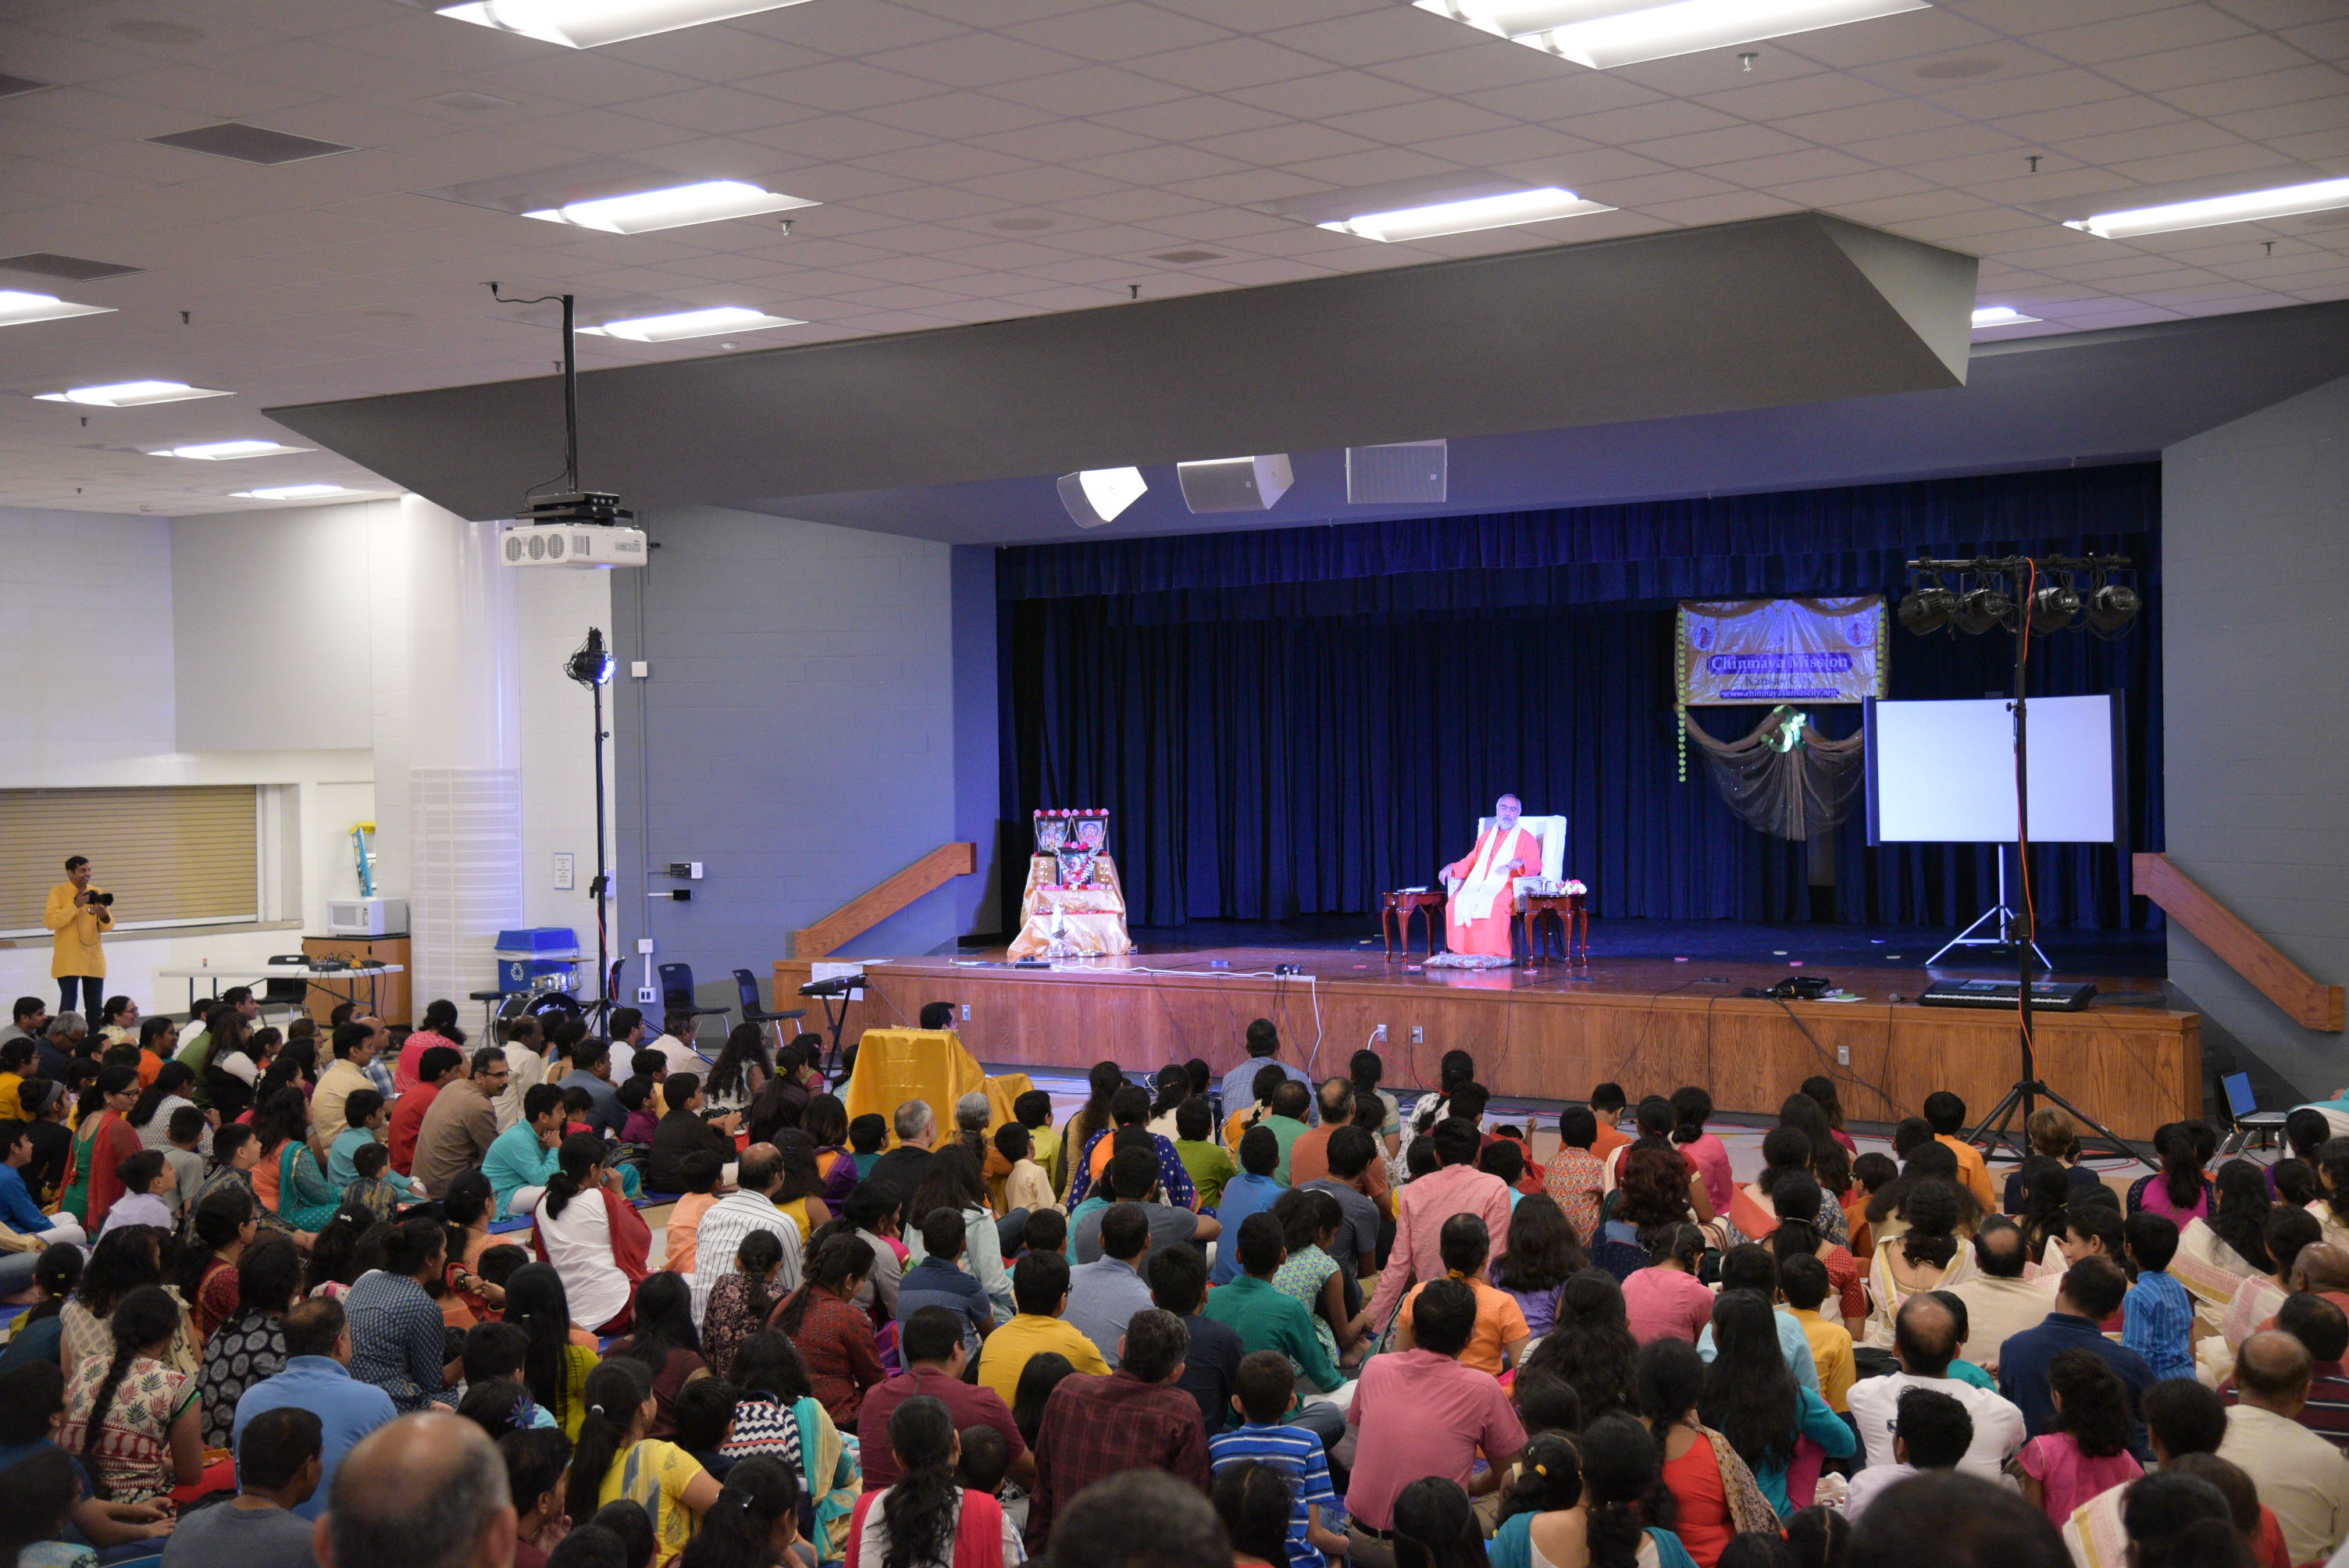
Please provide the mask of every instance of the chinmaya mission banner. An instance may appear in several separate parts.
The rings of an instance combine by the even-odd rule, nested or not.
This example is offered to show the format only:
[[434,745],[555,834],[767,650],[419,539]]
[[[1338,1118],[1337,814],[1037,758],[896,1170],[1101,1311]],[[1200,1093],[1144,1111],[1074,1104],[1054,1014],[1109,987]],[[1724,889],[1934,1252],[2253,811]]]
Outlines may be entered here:
[[1684,707],[1789,702],[1852,703],[1884,695],[1888,626],[1884,597],[1878,594],[1854,597],[1681,603],[1679,609],[1679,703]]

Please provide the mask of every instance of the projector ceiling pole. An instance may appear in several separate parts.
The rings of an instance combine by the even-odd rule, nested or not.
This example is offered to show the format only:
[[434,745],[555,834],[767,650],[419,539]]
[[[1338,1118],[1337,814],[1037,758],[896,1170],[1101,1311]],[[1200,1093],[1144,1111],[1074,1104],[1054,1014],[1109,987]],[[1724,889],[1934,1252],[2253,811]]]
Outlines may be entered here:
[[575,295],[567,293],[561,295],[564,390],[566,438],[565,494],[576,494],[580,491],[575,343]]
[[[603,682],[599,678],[591,687],[593,701],[596,868],[590,890],[595,907],[597,949],[596,994],[590,1010],[592,1034],[604,1034],[611,1006],[608,923],[607,919],[609,878],[606,851],[606,803],[604,773],[605,728],[602,700]],[[590,645],[599,642],[598,628],[590,628]]]

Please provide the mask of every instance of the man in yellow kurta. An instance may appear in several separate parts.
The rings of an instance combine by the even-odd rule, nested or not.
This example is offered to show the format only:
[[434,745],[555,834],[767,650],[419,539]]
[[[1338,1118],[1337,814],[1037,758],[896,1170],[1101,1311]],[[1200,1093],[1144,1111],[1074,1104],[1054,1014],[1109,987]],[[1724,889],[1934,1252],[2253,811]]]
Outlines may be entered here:
[[75,855],[64,861],[67,879],[50,889],[43,923],[54,934],[52,974],[61,988],[60,1012],[74,1010],[77,986],[81,990],[81,1013],[94,1030],[103,1015],[103,981],[106,970],[100,938],[114,922],[109,907],[92,899],[100,891],[92,886],[92,868],[87,857]]
[[1504,794],[1496,803],[1494,824],[1481,835],[1470,855],[1444,868],[1441,872],[1450,896],[1447,907],[1447,946],[1455,953],[1510,957],[1513,954],[1510,923],[1514,912],[1513,879],[1521,875],[1540,875],[1542,864],[1541,844],[1533,831],[1519,825],[1521,804],[1516,796]]

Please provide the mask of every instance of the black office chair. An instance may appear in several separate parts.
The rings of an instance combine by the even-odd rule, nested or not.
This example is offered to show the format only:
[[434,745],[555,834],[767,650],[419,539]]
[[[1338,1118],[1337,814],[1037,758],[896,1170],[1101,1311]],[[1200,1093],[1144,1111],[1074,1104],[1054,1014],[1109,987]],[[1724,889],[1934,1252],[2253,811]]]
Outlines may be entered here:
[[[264,1018],[272,1006],[285,1008],[288,1025],[296,1016],[305,1016],[309,980],[297,978],[264,978],[263,987],[255,998]],[[267,967],[306,967],[310,961],[306,954],[275,954],[266,961]]]
[[[667,1014],[687,1013],[696,1016],[726,1016],[733,1010],[724,1006],[709,1007],[696,1005],[695,983],[690,965],[683,963],[667,963],[657,965],[657,975],[665,1017]],[[714,1051],[703,1054],[714,1056]]]
[[752,970],[738,967],[732,973],[738,986],[741,1021],[771,1028],[774,1046],[779,1049],[784,1042],[779,1025],[785,1021],[803,1019],[807,1014],[804,1008],[779,1011],[763,1011],[757,979]]

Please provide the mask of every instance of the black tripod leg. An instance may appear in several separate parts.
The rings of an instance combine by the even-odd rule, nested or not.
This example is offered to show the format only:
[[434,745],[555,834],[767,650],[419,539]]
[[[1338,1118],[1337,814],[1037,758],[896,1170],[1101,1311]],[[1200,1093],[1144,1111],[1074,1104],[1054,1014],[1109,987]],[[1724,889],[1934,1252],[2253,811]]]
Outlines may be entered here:
[[2044,1085],[2039,1085],[2035,1091],[2050,1103],[2064,1110],[2085,1128],[2111,1146],[2114,1151],[2144,1164],[2150,1170],[2159,1171],[2158,1164],[2136,1150],[2126,1140],[2099,1123],[2083,1110]]
[[2026,1091],[2044,1092],[2041,1085],[2017,1082],[1991,1109],[1963,1141],[1982,1149],[1985,1155],[2011,1153],[2019,1160],[2028,1156],[2026,1138],[2013,1131],[2009,1124],[2022,1108]]

